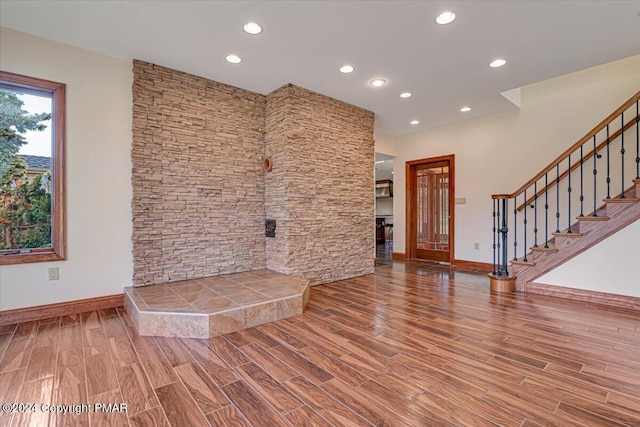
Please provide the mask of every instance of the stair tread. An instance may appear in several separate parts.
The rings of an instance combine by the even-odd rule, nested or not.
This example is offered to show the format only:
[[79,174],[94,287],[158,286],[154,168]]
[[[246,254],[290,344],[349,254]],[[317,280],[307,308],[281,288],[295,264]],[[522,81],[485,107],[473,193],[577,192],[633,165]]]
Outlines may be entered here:
[[544,246],[540,246],[538,247],[531,247],[530,249],[534,252],[557,252],[558,250],[557,248],[553,247],[549,247],[545,248]]
[[531,260],[525,261],[521,260],[523,259],[518,259],[516,260],[511,260],[510,263],[516,265],[523,265],[534,266],[537,264],[533,261],[529,261]]
[[555,232],[551,234],[557,237],[577,237],[575,238],[581,237],[584,235],[583,234],[578,232],[574,232],[570,233],[566,232]]
[[627,197],[623,198],[615,198],[604,199],[602,200],[606,203],[634,203],[640,201],[640,198],[634,197]]
[[610,216],[600,215],[598,216],[581,216],[583,217],[578,216],[577,219],[580,221],[606,221],[610,220]]

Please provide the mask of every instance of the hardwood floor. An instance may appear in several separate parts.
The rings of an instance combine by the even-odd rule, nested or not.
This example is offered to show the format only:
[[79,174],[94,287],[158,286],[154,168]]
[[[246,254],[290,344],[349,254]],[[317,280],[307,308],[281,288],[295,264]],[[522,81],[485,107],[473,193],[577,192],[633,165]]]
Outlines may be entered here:
[[[213,426],[420,426],[443,425],[486,426],[586,425],[593,426],[640,426],[640,312],[569,301],[538,295],[489,295],[487,276],[432,265],[396,263],[378,268],[376,274],[314,287],[307,308],[302,315],[207,340],[140,337],[134,331],[126,311],[112,309],[0,327],[0,402],[37,403],[36,411],[0,414],[0,426],[54,425]],[[58,413],[41,411],[41,404],[61,405],[127,403],[127,412],[104,412]]]

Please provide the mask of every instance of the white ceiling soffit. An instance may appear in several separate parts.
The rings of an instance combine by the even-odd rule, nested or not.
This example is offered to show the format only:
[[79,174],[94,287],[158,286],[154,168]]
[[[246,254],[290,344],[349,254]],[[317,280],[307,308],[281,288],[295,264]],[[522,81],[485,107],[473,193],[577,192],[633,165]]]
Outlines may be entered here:
[[[390,135],[405,134],[510,110],[516,108],[501,92],[640,53],[640,1],[211,1],[4,1],[0,2],[0,22],[3,26],[128,60],[136,58],[265,94],[287,83],[292,83],[376,112],[376,128]],[[444,10],[453,10],[458,18],[449,25],[437,25],[434,18]],[[245,34],[243,24],[253,20],[265,28],[261,35]],[[373,89],[367,82],[376,77],[386,78],[387,85]],[[243,62],[234,66],[224,60],[231,52],[241,57]],[[504,67],[493,69],[487,65],[498,57],[508,61]],[[356,68],[351,74],[342,74],[337,70],[347,63]],[[406,100],[398,97],[403,91],[414,95]],[[469,105],[473,110],[461,114],[460,107]],[[409,125],[411,120],[419,120],[420,125]]]
[[519,109],[521,109],[522,105],[521,98],[521,88],[517,88],[501,92],[501,95],[511,102],[512,103]]
[[375,163],[394,159],[394,157],[392,156],[381,153],[375,153]]

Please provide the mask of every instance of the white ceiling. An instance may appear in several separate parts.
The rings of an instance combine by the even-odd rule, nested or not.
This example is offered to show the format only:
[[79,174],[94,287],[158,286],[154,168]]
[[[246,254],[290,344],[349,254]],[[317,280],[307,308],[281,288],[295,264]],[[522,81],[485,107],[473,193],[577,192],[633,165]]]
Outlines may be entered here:
[[[124,59],[140,59],[265,94],[287,83],[292,83],[376,112],[376,129],[394,135],[405,134],[505,111],[516,108],[500,92],[640,53],[640,1],[243,1],[4,1],[0,2],[0,25]],[[454,10],[458,17],[451,25],[437,25],[434,20],[437,14],[446,9]],[[245,34],[241,27],[248,21],[256,21],[265,28],[258,37]],[[374,77],[385,77],[389,83],[383,88],[371,88],[367,82]],[[508,59],[507,66],[492,70],[487,64],[497,57]],[[233,52],[244,59],[240,65],[229,64],[223,58]],[[355,72],[344,76],[337,69],[347,63],[355,66]],[[397,96],[405,90],[415,95],[404,101]],[[472,107],[471,113],[458,112],[464,104]],[[420,120],[420,126],[408,125],[412,119]]]

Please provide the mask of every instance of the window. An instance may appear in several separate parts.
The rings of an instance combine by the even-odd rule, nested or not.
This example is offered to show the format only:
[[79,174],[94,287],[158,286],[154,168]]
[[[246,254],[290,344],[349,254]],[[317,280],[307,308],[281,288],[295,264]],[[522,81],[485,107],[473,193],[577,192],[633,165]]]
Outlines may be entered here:
[[0,265],[65,260],[65,188],[64,184],[65,84],[0,71]]

